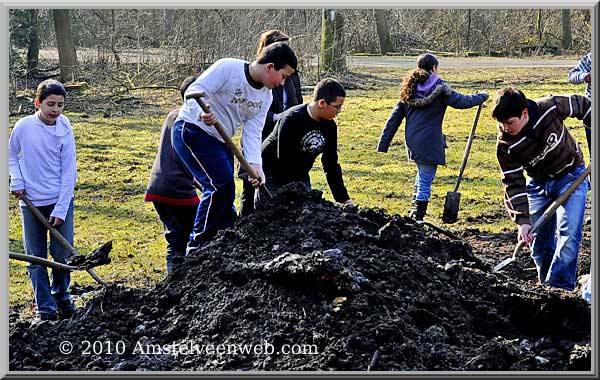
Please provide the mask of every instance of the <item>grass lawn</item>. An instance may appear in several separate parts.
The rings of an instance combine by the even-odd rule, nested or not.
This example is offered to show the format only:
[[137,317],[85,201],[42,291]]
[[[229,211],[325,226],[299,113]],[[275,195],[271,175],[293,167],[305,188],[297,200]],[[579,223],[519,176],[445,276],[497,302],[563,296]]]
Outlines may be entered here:
[[[146,92],[138,91],[132,95],[143,100],[143,106],[131,107],[109,117],[92,112],[87,114],[70,111],[68,98],[65,115],[69,117],[75,129],[79,176],[75,191],[75,246],[81,253],[89,253],[105,241],[113,240],[112,264],[95,269],[101,277],[110,282],[119,282],[134,287],[154,282],[163,278],[166,272],[165,253],[166,244],[162,235],[162,227],[152,205],[142,200],[158,143],[160,127],[168,111],[179,104],[179,91],[162,90]],[[388,153],[376,153],[376,146],[384,124],[397,101],[398,83],[407,68],[382,68],[360,69],[378,84],[373,90],[350,90],[342,112],[338,117],[339,154],[346,185],[352,198],[362,207],[382,207],[390,213],[407,214],[412,193],[416,165],[406,160],[403,122]],[[451,229],[474,227],[491,232],[514,228],[503,208],[501,183],[495,153],[496,123],[491,119],[491,98],[483,108],[465,175],[459,190],[462,196],[459,220]],[[493,94],[496,89],[508,85],[518,85],[530,99],[550,94],[582,93],[585,88],[567,83],[567,68],[533,68],[445,69],[442,65],[440,74],[460,93],[470,93],[480,90]],[[448,137],[447,166],[438,168],[427,218],[433,223],[440,225],[446,192],[453,190],[476,109],[460,110],[449,108],[445,116],[444,131]],[[24,263],[10,260],[10,306],[25,306],[31,304],[33,296]],[[10,251],[23,252],[20,214],[16,202],[11,196],[9,222]],[[318,158],[311,174],[313,188],[323,191],[326,199],[332,200]],[[566,122],[581,145],[587,162],[589,158],[581,121],[568,118]],[[93,279],[85,272],[74,272],[71,282],[83,285],[94,283]],[[239,195],[242,183],[238,180],[237,189]],[[11,128],[18,118],[11,117]]]

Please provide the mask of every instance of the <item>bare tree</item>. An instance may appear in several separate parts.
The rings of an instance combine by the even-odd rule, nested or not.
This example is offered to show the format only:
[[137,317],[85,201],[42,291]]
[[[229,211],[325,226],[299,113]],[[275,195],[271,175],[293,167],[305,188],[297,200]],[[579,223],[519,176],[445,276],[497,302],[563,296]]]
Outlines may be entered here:
[[74,81],[77,76],[76,72],[77,64],[77,57],[73,41],[73,36],[71,30],[71,23],[69,10],[65,9],[54,9],[52,12],[56,36],[56,40],[59,58],[60,72],[60,77],[63,82]]
[[[345,80],[345,54],[362,53],[396,52],[415,55],[427,50],[435,52],[468,52],[497,56],[549,54],[562,54],[569,39],[563,32],[563,9],[532,9],[350,9],[337,10],[307,9],[82,9],[68,11],[68,20],[72,25],[71,36],[65,38],[61,32],[68,22],[44,22],[45,17],[57,20],[61,11],[38,9],[39,68],[61,64],[63,80],[81,79],[91,82],[102,82],[115,91],[124,91],[147,86],[177,86],[183,77],[203,70],[219,58],[232,57],[250,60],[254,58],[259,35],[267,29],[281,29],[292,37],[290,44],[298,55],[303,84],[313,83],[320,78],[323,69]],[[29,50],[29,70],[35,66],[31,9],[11,9],[9,13],[9,29],[10,79],[18,80],[28,73],[25,52]],[[568,52],[581,53],[589,51],[592,32],[590,9],[570,9],[571,42]],[[77,53],[72,53],[73,63],[65,63],[65,51],[72,52],[77,46]],[[44,50],[59,50],[59,60]],[[389,35],[389,47],[383,46],[381,37]],[[387,33],[383,21],[378,27],[378,21],[387,20]],[[70,48],[64,49],[64,42],[70,42]]]
[[374,9],[377,33],[379,38],[379,43],[382,56],[393,50],[387,18],[387,11],[384,9]]
[[39,10],[35,9],[31,9],[30,12],[29,38],[29,42],[27,52],[27,71],[29,75],[33,75],[37,74],[39,61],[40,40],[39,35]]
[[332,9],[324,9],[322,13],[321,55],[322,70],[326,73],[340,73],[344,71],[346,67],[343,34],[343,29],[344,23],[342,14],[338,10]]
[[468,51],[470,48],[471,25],[472,21],[472,11],[473,10],[469,9],[467,11],[467,21],[466,34],[465,49]]
[[537,12],[536,25],[536,29],[538,41],[539,44],[543,43],[542,42],[543,37],[542,20],[542,9],[539,9]]
[[570,9],[563,9],[561,13],[562,19],[562,46],[565,50],[570,48],[572,44],[571,18],[571,14]]

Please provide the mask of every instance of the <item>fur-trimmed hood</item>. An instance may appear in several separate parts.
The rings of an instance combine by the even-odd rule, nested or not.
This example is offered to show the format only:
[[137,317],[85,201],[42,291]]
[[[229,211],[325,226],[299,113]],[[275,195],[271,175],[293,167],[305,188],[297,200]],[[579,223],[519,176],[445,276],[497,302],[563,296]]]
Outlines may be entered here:
[[405,103],[412,107],[421,108],[429,106],[440,94],[450,95],[452,90],[450,86],[447,82],[441,81],[435,88],[427,97],[411,99]]

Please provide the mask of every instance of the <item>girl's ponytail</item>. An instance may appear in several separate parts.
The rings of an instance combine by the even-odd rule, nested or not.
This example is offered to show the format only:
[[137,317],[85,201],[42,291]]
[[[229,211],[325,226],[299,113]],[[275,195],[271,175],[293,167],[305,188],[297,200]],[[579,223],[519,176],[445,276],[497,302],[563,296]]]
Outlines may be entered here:
[[411,71],[407,72],[403,79],[400,91],[400,100],[403,102],[407,102],[414,94],[416,92],[417,84],[424,83],[428,79],[431,74],[429,71],[419,68],[418,68]]
[[424,83],[429,77],[434,67],[438,65],[439,63],[436,57],[432,54],[428,53],[423,53],[417,59],[417,68],[409,72],[404,76],[400,91],[400,100],[404,102],[408,101],[412,97],[416,90],[417,84]]

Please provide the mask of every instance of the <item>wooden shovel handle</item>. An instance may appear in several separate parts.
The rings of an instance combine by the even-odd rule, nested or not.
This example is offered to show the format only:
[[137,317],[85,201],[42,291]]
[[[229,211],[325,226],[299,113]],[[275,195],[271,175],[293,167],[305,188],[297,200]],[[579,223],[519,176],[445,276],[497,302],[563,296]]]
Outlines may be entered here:
[[[27,196],[23,195],[21,199],[25,202],[27,206],[36,217],[50,232],[68,252],[72,255],[77,255],[77,253],[73,246],[63,237],[57,229],[52,226],[44,216],[30,201]],[[104,281],[96,274],[94,270],[90,268],[86,270],[94,280],[104,286],[109,285]]]
[[[260,180],[258,175],[251,166],[245,158],[240,150],[233,141],[229,135],[225,132],[223,126],[218,120],[213,126],[224,140],[226,144],[232,151],[238,160],[245,171],[253,178]],[[202,99],[205,94],[201,92],[202,93],[194,93],[186,95],[186,99],[195,99],[205,113],[211,113],[210,109]]]
[[471,148],[474,138],[483,103],[480,103],[478,107],[474,121],[472,126],[463,157],[456,186],[455,187],[454,192],[458,192],[459,187],[462,180],[463,175],[467,162],[470,152]]
[[77,269],[73,267],[62,263],[61,263],[34,256],[19,253],[9,252],[9,258],[21,261],[29,262],[29,263],[42,265],[50,268],[70,272],[71,272]]
[[[542,215],[534,224],[529,232],[532,234],[538,231],[556,211],[558,207],[560,207],[579,186],[586,178],[591,172],[591,163],[561,196],[560,196],[546,209]],[[524,245],[524,241],[520,241],[515,248],[513,255],[513,260],[515,259],[518,253]]]
[[[224,140],[226,145],[231,149],[233,153],[240,163],[243,169],[247,172],[249,176],[260,181],[261,179],[249,163],[231,138],[225,131],[221,123],[218,120],[213,126]],[[206,95],[202,91],[197,93],[193,93],[186,95],[186,99],[195,99],[205,113],[211,113],[210,109],[202,99]],[[265,193],[269,199],[273,197],[264,185],[260,187]]]
[[71,255],[76,255],[77,253],[74,248],[60,233],[57,229],[53,227],[43,215],[31,202],[26,195],[21,198],[24,201],[30,210],[36,217],[51,233],[60,243]]

